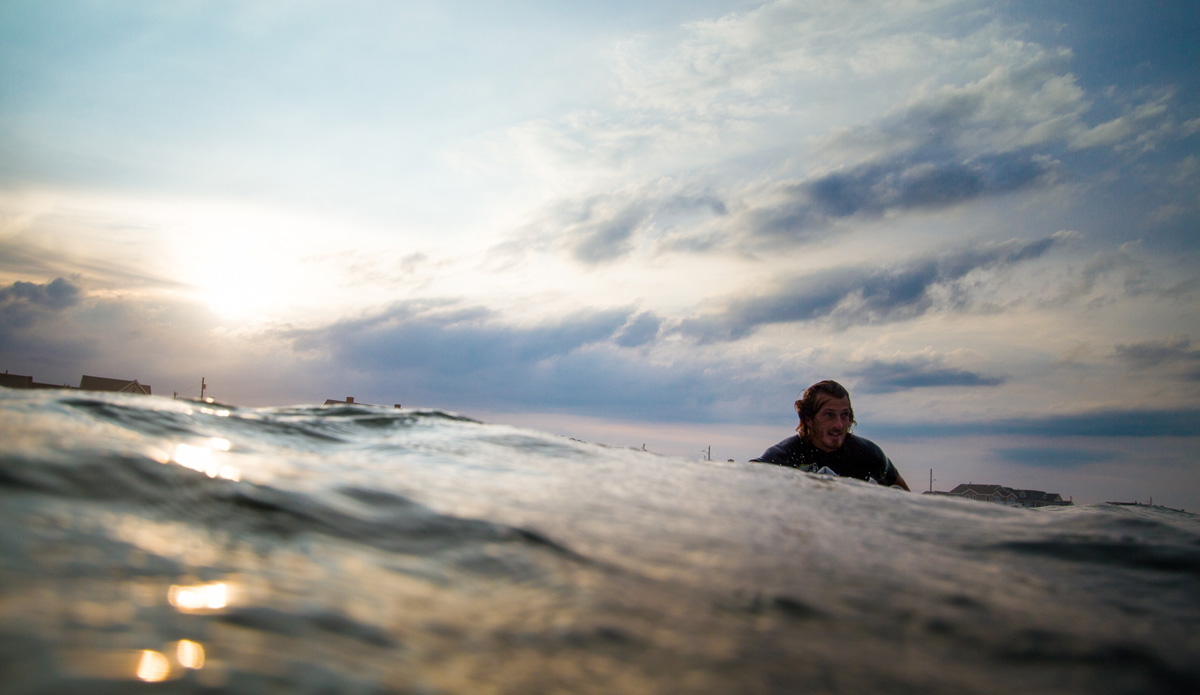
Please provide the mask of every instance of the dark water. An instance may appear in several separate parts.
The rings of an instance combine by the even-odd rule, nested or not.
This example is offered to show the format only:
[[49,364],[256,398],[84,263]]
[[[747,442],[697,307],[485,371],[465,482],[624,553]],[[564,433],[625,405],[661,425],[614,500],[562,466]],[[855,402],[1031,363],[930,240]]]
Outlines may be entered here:
[[693,461],[595,445],[435,412],[364,407],[236,409],[151,398],[0,390],[0,689],[5,693],[132,692],[477,693],[1200,693],[1200,524],[1194,515],[1161,509],[1107,506],[1027,510],[914,494],[758,464]]

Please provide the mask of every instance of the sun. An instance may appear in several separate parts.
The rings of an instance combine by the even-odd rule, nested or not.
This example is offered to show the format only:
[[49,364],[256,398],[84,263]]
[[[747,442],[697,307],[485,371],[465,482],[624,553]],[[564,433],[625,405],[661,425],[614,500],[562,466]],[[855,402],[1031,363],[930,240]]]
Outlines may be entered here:
[[190,289],[192,296],[223,320],[242,323],[288,318],[321,301],[323,283],[306,259],[313,254],[320,241],[312,229],[285,215],[235,209],[198,216],[175,233],[174,256],[177,278]]
[[237,321],[252,319],[264,319],[284,309],[267,281],[260,278],[249,278],[237,273],[231,272],[210,280],[206,280],[195,289],[201,302],[220,318]]

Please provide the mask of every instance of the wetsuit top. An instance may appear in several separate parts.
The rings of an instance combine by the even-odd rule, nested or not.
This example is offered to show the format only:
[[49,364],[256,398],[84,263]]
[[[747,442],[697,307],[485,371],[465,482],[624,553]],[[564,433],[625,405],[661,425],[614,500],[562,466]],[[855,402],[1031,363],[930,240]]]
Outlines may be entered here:
[[889,486],[895,484],[900,474],[879,446],[868,440],[849,433],[840,448],[832,452],[824,451],[794,435],[769,448],[759,457],[750,461],[797,468],[806,472],[817,472],[827,467],[839,476],[873,481]]

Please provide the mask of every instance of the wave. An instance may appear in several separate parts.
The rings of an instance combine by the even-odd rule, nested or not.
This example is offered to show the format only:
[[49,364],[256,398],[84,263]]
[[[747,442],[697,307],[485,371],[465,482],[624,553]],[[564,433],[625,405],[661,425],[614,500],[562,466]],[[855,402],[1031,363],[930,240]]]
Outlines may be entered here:
[[1015,683],[1032,692],[1196,692],[1199,688],[1196,576],[1200,573],[1200,525],[1195,515],[1154,508],[1102,505],[1026,510],[898,491],[769,466],[679,459],[581,442],[436,411],[361,406],[242,408],[133,396],[0,390],[0,587],[0,671],[14,693],[76,689],[123,690],[140,679],[174,691],[550,692],[1008,692]]

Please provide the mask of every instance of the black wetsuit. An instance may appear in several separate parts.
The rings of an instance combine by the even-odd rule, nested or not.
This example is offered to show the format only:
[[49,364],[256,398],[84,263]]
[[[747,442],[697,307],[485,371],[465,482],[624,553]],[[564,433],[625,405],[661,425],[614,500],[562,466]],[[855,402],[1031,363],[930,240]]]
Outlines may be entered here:
[[842,446],[833,452],[824,451],[794,435],[769,448],[759,457],[751,461],[793,467],[808,472],[817,472],[827,467],[839,476],[873,481],[889,486],[895,484],[899,476],[898,471],[879,446],[864,438],[848,433]]

